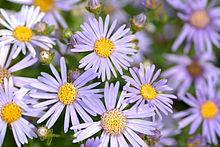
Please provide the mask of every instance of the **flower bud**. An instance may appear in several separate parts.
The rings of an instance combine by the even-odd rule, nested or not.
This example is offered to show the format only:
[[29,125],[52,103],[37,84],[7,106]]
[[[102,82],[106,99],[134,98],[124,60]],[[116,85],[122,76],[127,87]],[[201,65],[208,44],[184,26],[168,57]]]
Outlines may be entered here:
[[46,25],[48,24],[42,21],[38,22],[34,25],[34,26],[33,30],[37,33],[42,34],[46,31],[48,25]]
[[188,143],[188,147],[206,147],[207,145],[207,141],[205,137],[199,134],[198,135],[190,137],[188,140],[187,145]]
[[101,12],[102,8],[102,2],[101,4],[100,0],[89,0],[87,10],[88,8],[88,12],[89,11],[96,14]]
[[75,48],[75,45],[78,44],[76,37],[76,35],[71,35],[70,38],[70,43],[69,44],[70,48]]
[[52,54],[48,51],[44,51],[46,50],[40,52],[40,62],[42,62],[42,63],[47,65],[50,64],[53,60],[55,53]]
[[44,127],[39,127],[37,130],[37,134],[40,139],[45,139],[49,137],[50,131],[48,128]]
[[72,34],[73,36],[73,33],[71,29],[70,28],[66,28],[62,30],[62,37],[69,40],[71,36]]
[[146,21],[146,17],[144,13],[142,13],[138,15],[133,17],[130,21],[131,27],[133,31],[138,32],[136,31],[140,31],[145,27]]

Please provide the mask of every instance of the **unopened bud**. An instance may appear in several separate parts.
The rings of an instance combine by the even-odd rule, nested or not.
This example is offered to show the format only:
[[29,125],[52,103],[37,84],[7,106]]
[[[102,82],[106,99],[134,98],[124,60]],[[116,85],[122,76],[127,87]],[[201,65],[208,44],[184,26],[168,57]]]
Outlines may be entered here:
[[48,25],[46,25],[48,24],[42,21],[39,22],[37,22],[34,26],[33,30],[37,33],[41,34],[45,32],[47,28]]
[[52,54],[48,51],[44,51],[46,50],[40,52],[40,60],[43,64],[47,64],[46,65],[51,63],[53,60],[55,53]]
[[44,127],[39,127],[37,131],[37,134],[40,139],[45,139],[49,137],[50,131],[48,128]]
[[75,48],[75,45],[78,44],[76,37],[76,35],[71,35],[70,38],[70,44],[69,42],[70,48]]
[[146,17],[144,13],[142,13],[138,15],[133,17],[130,21],[131,27],[135,32],[140,31],[145,27],[146,23]]
[[62,37],[69,40],[71,36],[72,34],[73,36],[73,33],[71,29],[70,28],[66,28],[64,29],[63,29],[62,33]]
[[93,13],[97,13],[96,14],[101,12],[102,10],[102,2],[101,4],[100,0],[89,0],[87,9],[91,12]]

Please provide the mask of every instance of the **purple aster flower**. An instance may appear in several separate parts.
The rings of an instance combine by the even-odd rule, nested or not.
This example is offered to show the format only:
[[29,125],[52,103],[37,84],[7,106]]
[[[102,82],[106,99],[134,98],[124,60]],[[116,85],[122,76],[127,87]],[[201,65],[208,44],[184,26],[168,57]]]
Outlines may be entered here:
[[62,111],[66,108],[64,124],[64,132],[67,133],[69,126],[69,121],[71,120],[72,125],[76,125],[80,123],[77,114],[78,113],[81,118],[86,122],[92,122],[91,118],[86,112],[86,111],[95,117],[96,113],[95,114],[90,108],[89,110],[88,106],[81,100],[92,95],[98,97],[102,97],[102,95],[96,93],[102,92],[104,89],[92,89],[101,83],[97,82],[86,86],[86,84],[98,76],[92,70],[88,70],[82,74],[73,81],[68,82],[67,77],[67,72],[65,60],[62,56],[61,60],[60,58],[61,77],[58,72],[52,64],[50,64],[50,68],[55,78],[47,73],[42,72],[41,75],[43,76],[39,76],[37,82],[31,83],[31,86],[38,90],[34,90],[30,94],[31,97],[42,100],[44,101],[38,103],[38,104],[34,105],[35,108],[39,108],[47,106],[52,106],[48,110],[36,123],[40,123],[49,118],[45,126],[49,129],[52,127],[60,115]]
[[99,147],[101,143],[100,139],[97,137],[95,138],[97,139],[91,138],[93,139],[88,139],[85,144],[81,144],[80,147]]
[[100,139],[102,147],[107,147],[110,143],[110,147],[117,147],[123,144],[126,147],[128,147],[128,144],[126,140],[134,146],[140,146],[147,147],[146,143],[135,133],[141,133],[150,135],[154,134],[150,131],[154,130],[154,123],[141,118],[152,117],[154,114],[153,109],[151,109],[147,105],[143,111],[137,111],[133,109],[124,109],[128,104],[122,104],[124,97],[124,93],[123,91],[117,101],[117,97],[119,90],[119,81],[115,85],[107,83],[106,81],[104,91],[104,97],[105,107],[101,100],[96,98],[89,98],[84,101],[88,106],[101,116],[100,121],[94,122],[89,122],[78,125],[73,126],[72,129],[82,129],[75,133],[73,137],[77,137],[72,141],[75,143],[83,140],[95,134],[100,131],[102,131]]
[[66,28],[68,27],[65,21],[61,15],[58,10],[69,11],[73,9],[75,6],[73,5],[80,1],[78,0],[24,0],[8,0],[17,3],[19,3],[29,5],[33,5],[37,7],[39,6],[40,7],[40,11],[45,13],[45,16],[43,20],[44,21],[50,25],[55,25],[56,29],[57,28],[59,27],[59,23],[62,27]]
[[[113,29],[114,30],[117,23],[116,19],[110,27],[109,24],[110,17],[108,14],[104,23],[100,16],[98,21],[94,18],[90,18],[89,23],[84,23],[81,27],[83,31],[81,32],[76,32],[78,36],[76,41],[81,42],[74,47],[71,51],[74,52],[81,52],[92,51],[92,52],[80,60],[79,68],[85,67],[85,70],[89,69],[93,69],[102,77],[102,81],[105,81],[106,75],[108,80],[111,78],[111,71],[116,78],[117,76],[115,69],[116,68],[122,76],[123,73],[122,68],[126,69],[131,64],[128,62],[133,62],[133,58],[127,55],[132,55],[137,51],[131,47],[136,45],[133,43],[128,43],[136,36],[132,35],[128,35],[130,28],[125,29],[126,25],[122,25],[117,31],[113,33]],[[113,64],[115,67],[114,69]]]
[[173,89],[166,85],[167,81],[166,79],[162,79],[158,81],[156,81],[161,71],[159,68],[154,75],[155,69],[155,65],[151,66],[149,62],[144,66],[141,62],[140,67],[140,69],[139,69],[135,67],[129,69],[131,76],[132,77],[124,75],[122,76],[128,84],[124,86],[123,91],[124,89],[127,93],[127,98],[123,101],[127,103],[132,103],[136,102],[135,106],[133,107],[140,106],[139,108],[142,108],[146,103],[151,107],[153,107],[156,112],[161,119],[162,119],[160,112],[161,111],[166,115],[168,115],[168,112],[172,113],[172,108],[171,104],[173,104],[173,102],[170,98],[176,99],[176,96],[172,94],[167,94],[162,92],[170,91]]
[[3,18],[0,18],[0,24],[7,28],[5,29],[1,29],[0,32],[0,41],[1,39],[0,47],[7,45],[12,44],[12,51],[11,51],[13,55],[12,58],[16,58],[21,51],[24,55],[27,54],[26,48],[29,50],[33,57],[37,56],[36,55],[36,51],[35,50],[36,46],[41,48],[45,50],[50,50],[53,46],[55,44],[52,39],[47,36],[39,35],[35,34],[33,30],[34,25],[38,22],[42,20],[45,14],[42,12],[40,12],[40,8],[39,7],[35,8],[34,6],[29,7],[24,5],[21,9],[21,11],[14,14],[12,14],[8,15],[6,11],[2,9],[0,9],[1,15],[2,13]]
[[28,85],[30,83],[35,81],[35,79],[31,78],[15,76],[13,76],[13,73],[17,71],[21,70],[32,65],[37,62],[37,60],[36,58],[32,58],[32,55],[29,55],[24,58],[20,61],[14,65],[13,66],[11,65],[12,59],[12,55],[9,55],[10,46],[8,45],[6,46],[0,47],[0,85],[4,86],[4,78],[6,77],[8,80],[10,76],[11,77],[12,77],[16,86],[21,87]]
[[4,86],[3,88],[0,84],[0,146],[2,146],[6,131],[8,125],[10,125],[10,127],[13,133],[16,144],[20,147],[22,145],[20,144],[28,143],[28,141],[27,137],[33,139],[33,137],[37,137],[36,133],[36,129],[34,125],[33,125],[25,119],[23,118],[27,116],[30,117],[36,117],[40,114],[39,113],[38,111],[33,111],[33,109],[28,106],[23,100],[21,96],[26,95],[26,93],[16,89],[13,85],[13,81],[11,77],[8,81],[7,78],[4,78]]
[[172,64],[178,64],[175,66],[170,68],[162,73],[163,78],[164,77],[169,78],[169,82],[170,86],[177,89],[178,90],[178,94],[182,95],[185,94],[188,89],[189,89],[192,82],[194,83],[196,87],[200,85],[205,80],[210,76],[213,76],[217,80],[220,76],[220,69],[214,66],[211,61],[215,61],[215,56],[212,54],[207,53],[203,53],[198,56],[195,56],[194,59],[190,59],[189,57],[185,55],[181,55],[167,54],[165,56],[169,63]]
[[217,1],[213,0],[209,5],[207,0],[174,0],[176,1],[171,0],[167,0],[173,7],[181,11],[181,12],[178,13],[179,18],[183,20],[185,23],[181,32],[179,36],[175,42],[174,43],[172,48],[174,51],[178,49],[181,43],[182,44],[184,40],[186,40],[186,44],[184,50],[186,52],[188,52],[190,48],[192,40],[194,42],[195,48],[197,53],[205,51],[207,47],[208,51],[212,51],[212,43],[219,48],[220,48],[220,37],[218,33],[220,25],[220,12],[219,7],[215,8],[214,7],[214,6]]
[[179,112],[174,115],[174,118],[182,118],[182,120],[178,123],[180,129],[185,127],[191,123],[192,123],[190,127],[189,134],[193,134],[199,127],[202,123],[202,135],[205,136],[209,143],[214,143],[216,146],[218,142],[217,136],[220,136],[220,130],[219,132],[220,126],[220,91],[219,89],[216,93],[215,82],[211,81],[214,80],[210,78],[208,79],[208,83],[207,85],[203,83],[200,87],[197,88],[196,93],[196,98],[189,93],[187,93],[187,97],[183,96],[181,96],[181,98],[184,102],[190,106],[192,107],[188,109],[180,112]]

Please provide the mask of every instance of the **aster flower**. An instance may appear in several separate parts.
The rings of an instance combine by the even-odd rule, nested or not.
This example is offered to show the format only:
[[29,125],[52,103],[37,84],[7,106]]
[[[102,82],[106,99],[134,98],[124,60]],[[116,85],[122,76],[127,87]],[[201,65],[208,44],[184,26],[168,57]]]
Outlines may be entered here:
[[208,80],[208,85],[201,84],[201,86],[197,88],[196,93],[196,97],[195,97],[189,93],[187,93],[187,97],[183,96],[181,96],[181,100],[190,106],[191,108],[188,109],[177,113],[174,115],[174,118],[180,118],[183,120],[180,120],[178,124],[180,129],[185,127],[190,124],[191,124],[189,132],[189,134],[193,134],[199,127],[201,124],[202,126],[202,135],[205,136],[209,143],[214,143],[216,146],[218,142],[217,136],[219,136],[220,138],[220,131],[219,133],[220,125],[220,91],[219,89],[216,93],[215,82],[214,83],[210,77]]
[[101,143],[99,138],[97,136],[96,139],[92,138],[93,139],[88,139],[85,144],[81,144],[80,147],[99,147]]
[[[1,112],[0,119],[0,146],[2,145],[5,135],[7,127],[8,124],[12,130],[16,144],[20,147],[22,145],[20,144],[28,143],[28,141],[27,137],[33,139],[33,137],[37,137],[36,132],[35,134],[36,130],[35,126],[30,123],[25,119],[22,117],[28,116],[35,117],[39,115],[40,114],[36,111],[32,111],[32,109],[23,101],[21,97],[20,98],[21,94],[18,90],[18,92],[15,91],[15,87],[13,87],[13,81],[10,77],[8,81],[5,77],[4,82],[4,86],[3,88],[0,84],[0,114]],[[26,93],[22,93],[22,95],[26,95]]]
[[1,39],[0,47],[10,44],[13,44],[12,48],[13,58],[16,58],[18,54],[22,51],[22,52],[25,56],[27,47],[34,58],[36,55],[35,47],[37,46],[42,48],[43,49],[48,50],[53,47],[51,46],[55,44],[54,43],[51,38],[50,38],[46,36],[40,36],[35,34],[32,29],[35,24],[40,21],[44,17],[44,13],[40,11],[40,7],[34,8],[34,6],[29,7],[27,6],[23,6],[20,12],[13,14],[9,15],[2,9],[0,9],[1,15],[2,13],[3,18],[4,19],[0,18],[0,24],[1,24],[7,28],[8,29],[1,29],[0,32],[0,41]]
[[80,0],[27,0],[23,1],[19,0],[8,0],[10,1],[23,4],[30,5],[34,5],[36,7],[40,6],[40,11],[45,13],[45,17],[43,19],[47,24],[51,25],[55,25],[55,28],[57,28],[59,27],[58,23],[59,24],[64,28],[67,28],[67,25],[65,21],[59,12],[59,10],[68,11],[72,10],[74,8],[74,4],[75,4]]
[[123,74],[122,67],[125,69],[130,65],[128,61],[132,62],[133,59],[126,55],[133,55],[137,50],[130,48],[134,46],[134,44],[129,42],[134,39],[134,35],[128,35],[130,28],[125,29],[125,25],[122,25],[117,31],[113,33],[113,29],[114,30],[118,20],[115,20],[108,30],[110,18],[108,14],[103,25],[103,19],[100,16],[98,21],[94,18],[90,18],[89,23],[84,23],[81,27],[83,31],[81,32],[76,32],[78,36],[77,41],[82,43],[76,45],[71,51],[74,52],[81,52],[92,51],[92,52],[80,60],[79,68],[85,67],[85,70],[90,69],[94,69],[102,77],[102,81],[106,81],[105,80],[106,75],[108,80],[111,78],[111,71],[116,78],[117,76],[116,72],[113,66],[113,64],[120,74]]
[[159,68],[154,75],[155,69],[155,65],[151,66],[149,62],[144,66],[141,62],[140,67],[140,69],[139,69],[135,67],[129,69],[131,76],[123,75],[122,77],[128,84],[124,86],[123,91],[124,89],[127,93],[127,98],[123,101],[126,103],[135,103],[134,107],[139,106],[141,106],[137,108],[143,109],[141,108],[146,104],[153,108],[161,119],[162,119],[162,117],[160,113],[160,111],[166,115],[168,115],[168,112],[172,113],[172,108],[171,104],[173,104],[173,102],[170,98],[176,99],[176,95],[163,93],[160,91],[167,92],[165,91],[170,91],[173,89],[166,85],[167,81],[166,79],[162,79],[156,82],[157,79],[161,71]]
[[13,81],[14,79],[14,84],[19,87],[23,87],[29,84],[30,83],[35,81],[35,79],[31,78],[15,76],[13,76],[13,73],[17,71],[21,70],[32,65],[37,62],[37,60],[36,58],[32,58],[32,55],[29,55],[27,56],[23,59],[14,65],[13,66],[11,65],[12,57],[13,56],[9,55],[10,46],[8,45],[6,46],[0,47],[0,85],[4,86],[4,78],[10,79],[8,78],[11,77],[12,77]]
[[200,85],[203,82],[210,76],[213,76],[217,80],[220,76],[220,69],[214,66],[212,62],[215,61],[215,55],[211,54],[204,52],[204,53],[194,57],[193,59],[185,55],[180,55],[166,54],[165,56],[167,60],[170,64],[176,64],[176,65],[163,72],[162,75],[164,77],[169,78],[169,85],[172,87],[177,89],[179,95],[181,95],[185,94],[188,89],[189,89],[191,84],[194,83],[196,87]]
[[92,89],[101,83],[97,82],[86,86],[84,85],[98,76],[93,71],[89,70],[77,77],[75,81],[67,81],[67,72],[65,60],[63,57],[60,59],[61,77],[58,72],[52,64],[50,64],[50,68],[55,78],[47,73],[42,72],[40,77],[38,77],[38,81],[30,84],[32,87],[37,88],[30,93],[30,97],[42,100],[43,101],[33,106],[36,108],[39,108],[47,106],[52,106],[48,110],[36,123],[40,123],[49,118],[45,126],[49,129],[52,127],[60,115],[62,111],[66,108],[64,124],[64,132],[67,133],[69,126],[69,122],[71,118],[72,125],[76,125],[80,123],[77,114],[78,113],[81,118],[86,122],[92,122],[91,118],[86,112],[86,111],[94,116],[96,115],[92,110],[88,108],[82,100],[87,96],[93,95],[100,98],[100,94],[95,94],[104,91],[100,89]]
[[194,42],[195,48],[197,52],[204,52],[207,47],[208,51],[212,51],[212,43],[219,48],[220,48],[220,44],[219,40],[220,37],[218,33],[220,25],[219,21],[220,19],[220,12],[219,7],[214,8],[215,2],[217,2],[218,1],[214,1],[209,4],[207,0],[196,0],[192,1],[186,0],[174,0],[176,1],[171,0],[167,0],[168,3],[172,6],[180,11],[179,13],[178,11],[178,17],[183,20],[185,24],[184,25],[179,36],[175,42],[174,43],[172,48],[174,51],[178,49],[181,43],[182,44],[184,40],[186,40],[186,44],[184,50],[186,52],[188,52],[190,48],[191,44],[191,42]]
[[100,99],[94,98],[89,98],[84,101],[88,106],[101,116],[100,121],[94,122],[89,122],[78,125],[73,126],[72,129],[82,129],[75,133],[73,137],[77,137],[72,141],[75,143],[83,140],[95,134],[100,131],[102,131],[100,139],[102,147],[107,147],[109,143],[111,147],[115,147],[119,146],[123,144],[123,146],[128,147],[128,144],[126,140],[134,146],[140,146],[147,147],[146,143],[135,133],[137,132],[145,134],[152,135],[151,130],[154,130],[154,123],[141,118],[152,117],[154,114],[153,110],[146,106],[146,108],[142,111],[137,111],[133,109],[124,109],[128,105],[121,103],[124,98],[124,92],[122,92],[117,102],[117,97],[119,90],[119,81],[115,85],[107,83],[106,81],[104,91],[104,97],[105,107]]

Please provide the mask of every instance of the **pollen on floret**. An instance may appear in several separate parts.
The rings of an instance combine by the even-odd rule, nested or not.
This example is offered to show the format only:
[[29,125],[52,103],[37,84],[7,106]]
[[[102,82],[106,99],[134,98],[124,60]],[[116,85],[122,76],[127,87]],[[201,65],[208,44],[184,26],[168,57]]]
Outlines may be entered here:
[[38,6],[39,6],[41,11],[46,12],[47,12],[53,9],[54,7],[54,0],[34,0],[33,3],[33,5],[37,7]]
[[105,132],[110,134],[113,135],[118,135],[123,132],[124,129],[127,123],[126,117],[121,110],[117,109],[113,109],[113,110],[108,111],[103,114],[101,118],[101,125]]
[[106,38],[102,38],[98,39],[95,43],[94,50],[99,56],[107,58],[108,57],[112,54],[114,48],[114,44],[110,39]]
[[8,123],[11,123],[15,121],[20,118],[22,113],[21,109],[18,105],[13,102],[9,103],[8,103],[4,105],[1,109],[1,114],[2,120]]
[[215,116],[218,112],[218,108],[216,104],[212,101],[207,101],[201,105],[201,111],[200,109],[202,117],[206,119],[211,119],[215,117]]
[[9,71],[4,68],[3,69],[0,65],[0,83],[3,88],[4,86],[4,78],[10,79],[9,78],[11,75]]
[[207,26],[210,22],[210,18],[209,15],[206,10],[195,10],[190,16],[190,20],[189,20],[191,25],[195,26],[197,28],[203,28]]
[[73,102],[77,97],[77,88],[73,85],[71,83],[68,83],[61,85],[58,93],[58,97],[59,101],[60,101],[66,105],[70,104],[74,103]]
[[142,96],[143,97],[148,100],[150,100],[154,99],[157,95],[155,88],[151,86],[151,85],[146,83],[146,84],[141,86],[140,91],[140,92]]
[[15,28],[13,32],[14,37],[18,40],[22,42],[29,41],[31,41],[29,40],[33,37],[33,33],[31,29],[27,27],[23,26],[19,26],[15,27]]

